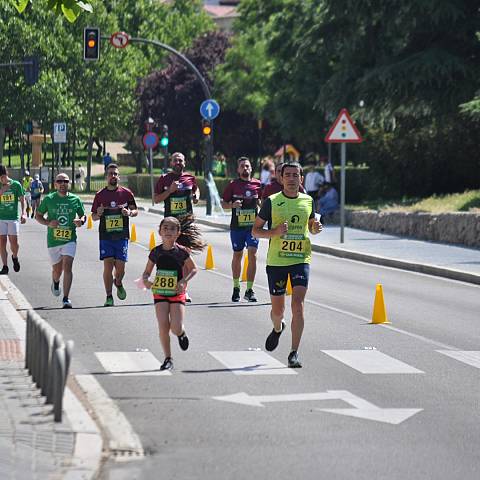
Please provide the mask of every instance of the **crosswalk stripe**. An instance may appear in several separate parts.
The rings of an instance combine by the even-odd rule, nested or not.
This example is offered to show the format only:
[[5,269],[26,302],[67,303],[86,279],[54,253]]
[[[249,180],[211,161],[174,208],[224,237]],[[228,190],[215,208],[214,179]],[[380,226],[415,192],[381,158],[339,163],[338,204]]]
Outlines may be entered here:
[[210,351],[209,354],[222,364],[229,370],[236,375],[296,375],[295,371],[291,369],[263,351],[258,351]]
[[95,352],[96,356],[107,373],[113,376],[165,376],[172,374],[168,371],[159,371],[160,363],[150,351],[144,352]]
[[337,360],[362,373],[369,374],[415,374],[424,372],[413,367],[405,363],[387,355],[377,350],[322,350],[322,352]]
[[480,369],[480,351],[461,351],[441,350],[437,350],[437,352],[443,354],[461,362],[467,364],[476,368]]

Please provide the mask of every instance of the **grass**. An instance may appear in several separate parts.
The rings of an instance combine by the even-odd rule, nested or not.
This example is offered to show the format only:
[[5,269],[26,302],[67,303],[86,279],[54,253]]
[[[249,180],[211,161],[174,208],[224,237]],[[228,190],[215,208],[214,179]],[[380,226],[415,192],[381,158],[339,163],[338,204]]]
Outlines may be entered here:
[[372,209],[382,211],[424,212],[433,213],[458,212],[469,212],[480,213],[480,190],[468,190],[462,193],[458,193],[441,195],[434,195],[430,197],[422,199],[403,199],[399,201],[387,203],[381,200],[374,202],[369,202],[362,205],[350,205],[347,207],[354,210],[367,209]]

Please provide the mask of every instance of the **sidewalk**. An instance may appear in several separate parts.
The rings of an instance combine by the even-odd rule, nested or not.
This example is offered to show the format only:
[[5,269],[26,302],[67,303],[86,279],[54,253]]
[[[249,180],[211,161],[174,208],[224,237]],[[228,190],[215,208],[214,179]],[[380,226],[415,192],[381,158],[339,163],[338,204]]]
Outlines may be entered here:
[[102,440],[98,429],[74,395],[66,388],[64,399],[64,412],[61,424],[53,421],[52,405],[47,405],[24,368],[25,336],[26,323],[12,303],[22,310],[30,307],[24,298],[9,279],[1,277],[0,282],[0,478],[21,480],[42,479],[92,479],[100,465],[102,450]]

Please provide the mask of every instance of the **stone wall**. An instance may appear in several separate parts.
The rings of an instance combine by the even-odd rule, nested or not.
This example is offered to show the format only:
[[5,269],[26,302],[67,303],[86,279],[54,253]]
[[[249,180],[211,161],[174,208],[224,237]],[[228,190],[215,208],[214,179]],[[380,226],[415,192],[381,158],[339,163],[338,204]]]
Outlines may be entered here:
[[459,244],[470,247],[480,248],[480,214],[463,212],[445,213],[434,214],[430,213],[398,212],[356,211],[346,211],[346,225],[355,228],[391,234],[444,243]]

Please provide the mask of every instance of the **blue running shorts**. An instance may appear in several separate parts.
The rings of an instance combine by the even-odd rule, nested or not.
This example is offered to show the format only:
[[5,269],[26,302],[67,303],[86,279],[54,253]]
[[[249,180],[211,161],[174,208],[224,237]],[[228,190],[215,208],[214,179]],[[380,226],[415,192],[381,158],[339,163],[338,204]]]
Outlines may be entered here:
[[107,258],[113,258],[116,260],[120,260],[127,263],[128,257],[128,239],[120,239],[118,240],[101,240],[99,245],[100,249],[100,260],[103,260]]

